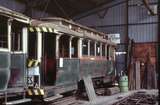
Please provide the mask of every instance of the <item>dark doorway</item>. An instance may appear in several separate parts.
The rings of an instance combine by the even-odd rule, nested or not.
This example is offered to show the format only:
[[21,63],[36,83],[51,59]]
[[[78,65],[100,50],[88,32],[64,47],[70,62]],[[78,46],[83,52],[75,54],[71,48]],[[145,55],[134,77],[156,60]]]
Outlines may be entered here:
[[55,45],[56,40],[54,39],[56,39],[54,34],[52,33],[43,33],[43,53],[42,58],[43,56],[42,65],[42,72],[43,76],[42,78],[45,86],[46,85],[54,85],[56,78],[56,63],[55,50],[56,46]]

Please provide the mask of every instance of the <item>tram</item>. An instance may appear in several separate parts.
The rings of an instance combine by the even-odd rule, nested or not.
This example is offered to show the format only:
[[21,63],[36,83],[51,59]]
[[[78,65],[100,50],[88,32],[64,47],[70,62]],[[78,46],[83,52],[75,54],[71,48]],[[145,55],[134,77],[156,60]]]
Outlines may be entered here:
[[40,63],[39,78],[41,78],[39,82],[39,86],[43,87],[47,95],[45,96],[53,96],[56,94],[61,94],[70,91],[77,90],[79,85],[77,85],[82,79],[84,76],[88,76],[90,75],[96,88],[106,83],[112,82],[115,75],[114,69],[115,51],[116,44],[110,41],[105,38],[105,34],[97,31],[93,29],[83,26],[72,21],[67,20],[62,18],[45,18],[40,20],[42,21],[36,20],[32,20],[30,29],[29,27],[28,54],[30,59],[37,59]]

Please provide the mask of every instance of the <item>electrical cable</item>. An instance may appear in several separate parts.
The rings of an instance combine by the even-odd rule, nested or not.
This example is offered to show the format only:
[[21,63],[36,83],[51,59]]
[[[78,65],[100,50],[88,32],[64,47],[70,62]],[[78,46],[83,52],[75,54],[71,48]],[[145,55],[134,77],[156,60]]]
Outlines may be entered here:
[[47,10],[50,0],[47,0],[46,4],[42,13],[41,18],[44,17],[45,11]]
[[65,11],[62,7],[63,6],[60,6],[58,2],[56,1],[58,0],[54,0],[55,3],[64,15],[64,17],[65,15],[67,19],[70,19],[66,12]]

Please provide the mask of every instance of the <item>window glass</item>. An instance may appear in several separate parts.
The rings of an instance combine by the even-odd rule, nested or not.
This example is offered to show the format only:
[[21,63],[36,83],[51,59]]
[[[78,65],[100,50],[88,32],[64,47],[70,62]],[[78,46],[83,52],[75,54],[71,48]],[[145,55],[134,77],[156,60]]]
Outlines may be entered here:
[[37,59],[37,46],[38,48],[37,43],[37,33],[35,32],[29,32],[28,39],[28,55],[29,59]]
[[102,56],[105,56],[105,44],[102,44]]
[[22,23],[17,22],[13,21],[11,29],[11,42],[12,40],[11,45],[11,50],[14,51],[22,51],[22,26],[23,28]]
[[8,31],[7,24],[7,19],[3,17],[0,17],[0,48],[8,48],[8,40],[7,29]]
[[87,40],[83,40],[82,44],[83,54],[84,55],[88,55],[88,41]]
[[95,44],[92,40],[90,43],[90,55],[93,56],[95,55],[95,49],[94,44]]

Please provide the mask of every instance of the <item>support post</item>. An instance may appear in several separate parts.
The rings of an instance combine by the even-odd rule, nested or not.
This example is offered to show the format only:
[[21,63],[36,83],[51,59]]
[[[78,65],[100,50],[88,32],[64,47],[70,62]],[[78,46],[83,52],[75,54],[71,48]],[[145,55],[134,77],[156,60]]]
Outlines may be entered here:
[[22,50],[23,48],[23,53],[27,54],[28,50],[28,31],[27,27],[24,27],[22,30],[23,37],[22,35],[23,42],[22,40],[23,44],[22,43],[23,47]]
[[82,56],[82,42],[83,38],[79,38],[78,43],[78,57],[81,58]]
[[[128,24],[129,16],[128,14],[129,10],[128,12],[129,7],[128,4],[129,0],[124,1],[126,2],[125,5],[126,5],[125,8],[126,6],[125,11],[125,24],[126,22],[125,31],[125,42],[127,46],[129,43],[129,36],[128,38],[129,31],[128,30],[129,26],[129,22]],[[126,70],[128,70],[128,66],[126,62],[125,66]],[[128,62],[128,59],[126,55],[125,57],[125,61]],[[128,46],[124,49],[126,49],[126,52],[128,52]]]
[[88,40],[88,56],[90,56],[90,40]]
[[157,60],[158,64],[157,65],[158,77],[158,81],[157,81],[159,92],[159,96],[158,101],[160,105],[160,0],[158,0],[158,30],[157,34],[158,42],[158,53],[157,51],[158,55]]
[[97,55],[97,42],[95,41],[94,45],[94,49],[95,53],[94,53],[96,57]]
[[56,35],[56,58],[59,58],[59,40],[61,36],[62,35]]
[[41,32],[37,32],[37,39],[38,43],[37,50],[37,59],[40,63],[41,62],[42,54],[42,33]]
[[102,43],[100,43],[100,56],[102,59]]
[[8,37],[8,48],[10,52],[11,50],[11,30],[12,20],[10,18],[8,21],[8,33],[7,31]]
[[72,42],[73,36],[71,36],[69,40],[69,57],[71,60],[72,56]]
[[[27,27],[23,27],[22,30],[22,49],[24,54],[23,58],[24,56],[23,62],[27,62],[26,61],[27,56],[26,55],[28,51],[28,28]],[[24,71],[23,72],[25,76],[24,76],[23,80],[24,90],[23,94],[23,98],[27,97],[26,96],[25,92],[27,87],[26,81],[28,81],[26,79],[28,75],[28,71],[25,64],[24,66],[23,64]],[[26,70],[27,70],[27,71],[26,72]]]
[[107,44],[105,44],[105,56],[107,59]]

